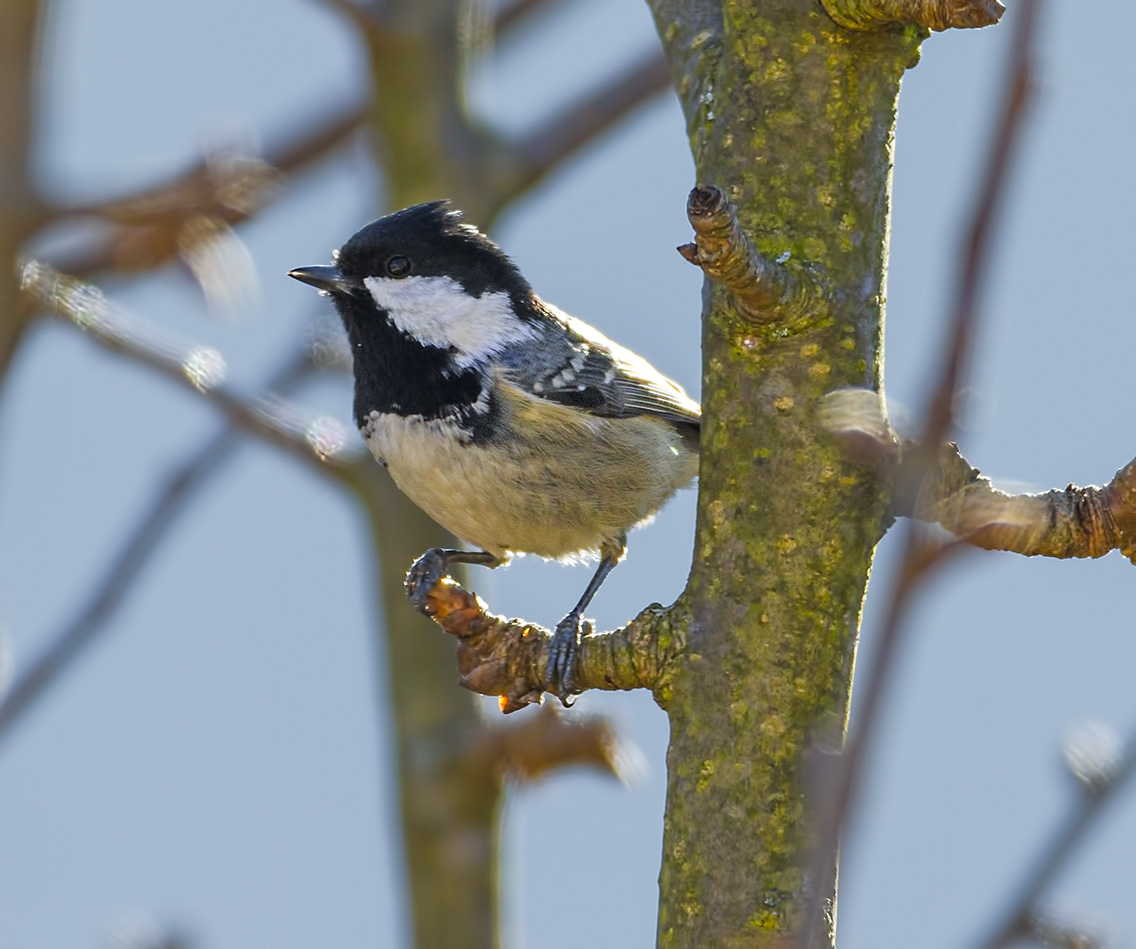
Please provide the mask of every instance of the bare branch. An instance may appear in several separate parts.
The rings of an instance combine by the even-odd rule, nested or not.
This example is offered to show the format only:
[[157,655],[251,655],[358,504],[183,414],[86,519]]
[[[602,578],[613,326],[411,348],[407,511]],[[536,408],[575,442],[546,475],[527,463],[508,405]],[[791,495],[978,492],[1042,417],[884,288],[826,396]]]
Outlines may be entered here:
[[[976,302],[985,272],[986,258],[1013,149],[1019,141],[1030,82],[1038,0],[1023,0],[1016,9],[1017,22],[1004,97],[991,142],[961,261],[958,297],[953,308],[947,352],[939,383],[934,391],[923,433],[920,485],[936,468],[937,450],[951,427],[954,397],[965,370],[976,314]],[[811,878],[817,881],[814,901],[833,891],[836,873],[830,858],[843,834],[860,784],[862,760],[876,732],[883,697],[894,665],[903,624],[913,593],[945,552],[955,547],[929,549],[926,538],[911,525],[907,531],[904,553],[875,652],[864,674],[863,698],[854,727],[823,794],[817,818],[816,854]],[[811,945],[824,916],[815,904],[807,915],[811,926],[804,945]]]
[[17,257],[26,239],[47,217],[31,174],[31,149],[36,123],[35,96],[39,26],[46,4],[35,0],[10,0],[0,5],[0,263],[0,376],[5,371],[31,318],[21,303],[16,278],[10,263]]
[[319,472],[340,476],[351,459],[346,455],[344,429],[337,420],[326,416],[311,417],[269,397],[246,399],[220,386],[226,366],[220,354],[211,348],[176,346],[116,312],[97,287],[61,274],[41,262],[27,261],[21,268],[21,289],[38,306],[89,334],[101,344],[196,390],[222,409],[235,424],[314,466]]
[[849,29],[864,30],[884,29],[896,26],[920,26],[937,32],[953,28],[980,28],[998,23],[1006,8],[997,0],[822,0],[822,5],[835,22]]
[[521,23],[532,15],[546,9],[550,9],[565,0],[513,0],[497,9],[493,25],[495,34],[500,36]]
[[1027,922],[1024,934],[1047,949],[1104,949],[1106,940],[1099,934],[1081,926],[1070,925],[1047,915],[1032,916]]
[[925,470],[926,454],[915,442],[900,440],[887,423],[878,393],[862,389],[843,389],[828,393],[818,409],[819,420],[844,446],[848,455],[862,465],[875,471],[893,490],[892,513],[940,525],[960,539],[979,548],[1058,558],[1097,558],[1117,549],[1132,561],[1136,556],[1136,459],[1119,470],[1105,488],[1069,486],[1038,494],[1010,495],[997,489],[963,458],[954,442],[940,447],[933,470]]
[[780,262],[772,261],[759,254],[738,223],[736,206],[730,203],[721,189],[711,185],[694,187],[688,197],[687,214],[696,234],[695,243],[682,245],[676,249],[686,260],[702,268],[706,275],[733,293],[739,313],[760,324],[802,317],[815,311],[825,294],[813,277],[804,271],[791,269]]
[[375,6],[367,6],[347,0],[321,0],[325,5],[343,15],[362,34],[371,42],[377,42],[381,39],[386,29]]
[[1053,940],[1048,944],[1088,949],[1097,944],[1092,935],[1053,924],[1040,910],[1040,901],[1060,872],[1066,868],[1072,855],[1096,824],[1108,804],[1117,797],[1136,772],[1136,736],[1131,734],[1121,758],[1110,763],[1108,779],[1081,785],[1077,799],[1062,823],[1043,847],[1040,855],[1032,860],[1015,897],[1010,901],[1006,911],[985,937],[976,943],[977,949],[1005,949],[1022,936],[1065,935],[1066,941]]
[[[424,612],[449,634],[459,638],[458,661],[462,686],[480,694],[498,696],[501,710],[507,714],[531,704],[541,703],[552,632],[535,625],[490,614],[482,600],[445,576],[433,588],[421,595],[408,583],[407,594],[421,596],[425,602]],[[611,690],[652,689],[664,705],[670,665],[685,647],[686,620],[678,604],[668,609],[656,604],[648,607],[625,627],[608,633],[592,633],[586,623],[578,660],[576,681],[581,691],[591,689]]]
[[315,122],[303,124],[302,131],[288,135],[260,159],[237,156],[210,156],[172,180],[121,199],[98,204],[56,209],[53,216],[96,216],[111,222],[113,229],[92,247],[85,248],[58,264],[60,270],[84,278],[103,271],[134,272],[157,268],[183,255],[194,223],[203,219],[230,227],[238,225],[269,205],[282,193],[284,176],[301,170],[331,154],[348,142],[367,117],[367,104],[353,103],[325,111]]
[[[107,627],[117,608],[141,576],[154,551],[195,495],[242,441],[235,423],[231,421],[226,427],[208,440],[171,473],[125,539],[87,601],[61,630],[49,638],[48,644],[28,667],[5,689],[0,685],[0,743],[23,716],[60,678],[79,656]],[[286,391],[298,384],[313,366],[306,354],[301,358],[290,360],[268,385],[269,390]]]
[[496,203],[503,205],[532,186],[572,154],[588,144],[638,106],[671,86],[669,73],[661,51],[651,51],[599,87],[586,93],[520,139],[501,146],[497,161],[502,170],[493,177],[500,181]]
[[565,719],[552,704],[546,704],[535,714],[523,717],[517,726],[485,728],[466,754],[469,763],[480,770],[499,775],[503,773],[528,783],[534,782],[555,770],[578,765],[595,767],[615,777],[619,777],[617,743],[614,729],[606,719],[593,717]]

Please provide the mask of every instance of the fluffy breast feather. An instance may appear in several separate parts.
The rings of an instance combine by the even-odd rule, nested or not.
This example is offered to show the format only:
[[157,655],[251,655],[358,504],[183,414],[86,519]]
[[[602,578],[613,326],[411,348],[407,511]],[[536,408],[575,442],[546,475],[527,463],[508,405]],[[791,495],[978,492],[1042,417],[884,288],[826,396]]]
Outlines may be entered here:
[[371,412],[362,431],[373,454],[386,465],[400,489],[443,526],[466,541],[504,558],[511,552],[527,552],[550,558],[570,558],[595,552],[599,546],[654,515],[676,490],[697,476],[698,456],[685,446],[682,434],[666,420],[651,416],[605,418],[546,402],[503,382],[498,387],[502,426],[513,434],[470,444],[454,421]]

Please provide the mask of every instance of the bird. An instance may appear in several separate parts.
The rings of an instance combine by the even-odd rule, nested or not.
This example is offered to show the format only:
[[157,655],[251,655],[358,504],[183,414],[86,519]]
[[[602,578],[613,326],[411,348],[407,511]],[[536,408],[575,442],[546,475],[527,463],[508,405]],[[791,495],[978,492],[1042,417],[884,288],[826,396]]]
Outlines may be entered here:
[[676,491],[691,484],[698,474],[701,412],[698,402],[641,357],[541,298],[503,250],[443,199],[407,207],[365,225],[332,255],[333,263],[292,269],[288,275],[329,295],[344,324],[354,360],[354,420],[370,452],[407,496],[443,527],[475,549],[431,549],[413,566],[407,587],[423,609],[426,594],[455,562],[496,567],[521,553],[570,562],[598,557],[598,565],[579,601],[557,625],[551,641],[543,687],[567,706],[578,691],[576,670],[583,614],[605,579],[626,554],[628,530],[651,519]]

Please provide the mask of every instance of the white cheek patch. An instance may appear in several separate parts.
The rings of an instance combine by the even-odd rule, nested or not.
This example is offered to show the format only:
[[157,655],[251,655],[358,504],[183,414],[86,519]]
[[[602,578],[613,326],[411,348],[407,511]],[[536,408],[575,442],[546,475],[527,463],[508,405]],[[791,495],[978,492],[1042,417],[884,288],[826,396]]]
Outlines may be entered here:
[[482,361],[513,342],[535,336],[534,331],[514,314],[508,294],[503,291],[483,293],[481,297],[472,297],[458,282],[447,276],[412,276],[399,279],[368,277],[363,281],[376,304],[389,313],[391,320],[399,329],[423,343],[444,349],[456,347],[455,363],[464,367]]

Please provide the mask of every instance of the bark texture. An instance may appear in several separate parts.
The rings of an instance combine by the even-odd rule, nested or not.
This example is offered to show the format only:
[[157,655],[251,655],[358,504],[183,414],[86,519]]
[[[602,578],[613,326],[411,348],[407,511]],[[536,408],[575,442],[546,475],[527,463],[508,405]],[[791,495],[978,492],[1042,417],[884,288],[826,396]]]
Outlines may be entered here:
[[684,108],[699,181],[722,188],[759,257],[778,263],[795,282],[823,288],[805,308],[766,306],[764,321],[729,287],[708,280],[703,308],[703,450],[695,560],[682,608],[690,614],[689,651],[656,694],[671,716],[671,738],[658,937],[660,946],[784,946],[803,931],[809,857],[804,751],[815,744],[839,746],[846,723],[859,616],[874,547],[887,526],[885,496],[872,475],[849,465],[817,423],[816,407],[824,392],[841,385],[878,387],[880,380],[892,138],[900,77],[916,60],[922,31],[914,27],[871,33],[843,29],[811,0],[706,3],[691,5],[658,1],[652,7]]

